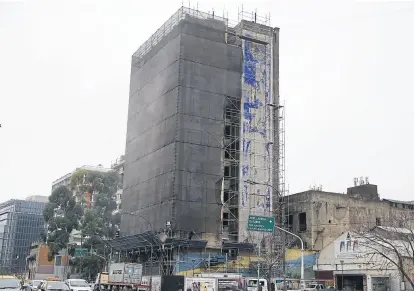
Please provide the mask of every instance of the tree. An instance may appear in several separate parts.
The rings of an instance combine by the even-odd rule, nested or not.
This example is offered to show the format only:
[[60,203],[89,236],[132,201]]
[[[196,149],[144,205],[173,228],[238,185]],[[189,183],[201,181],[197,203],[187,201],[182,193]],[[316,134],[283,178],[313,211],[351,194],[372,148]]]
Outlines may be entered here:
[[86,190],[86,186],[85,181],[88,171],[81,169],[82,170],[77,170],[71,177],[70,184],[71,190],[74,191],[78,201],[80,201],[82,205],[84,201],[84,195]]
[[112,215],[116,207],[115,195],[118,188],[119,178],[118,174],[112,171],[107,173],[93,172],[88,172],[86,179],[87,187],[87,191],[94,196],[93,208],[98,220],[95,225],[104,228],[95,230],[106,238],[113,238],[115,234],[116,229],[119,224],[119,219],[118,215]]
[[[116,207],[115,195],[119,184],[119,175],[115,172],[110,172],[106,173],[91,171],[86,172],[82,170],[75,173],[71,180],[71,186],[78,199],[85,207],[84,215],[80,222],[80,227],[82,235],[85,239],[82,247],[96,254],[91,257],[77,258],[73,260],[72,265],[85,278],[90,278],[91,273],[97,273],[104,265],[105,260],[103,258],[107,256],[109,252],[106,252],[105,245],[105,240],[114,237],[116,231],[120,223],[120,214],[112,214]],[[92,204],[85,203],[85,193],[89,193],[94,200]]]
[[407,281],[414,289],[413,276],[414,248],[413,217],[413,213],[408,213],[402,212],[389,223],[390,226],[378,226],[370,228],[366,227],[362,227],[358,233],[359,242],[360,246],[364,247],[366,256],[380,269],[389,269],[394,266],[398,271],[401,277],[402,282]]
[[259,266],[260,277],[264,278],[271,282],[273,277],[282,277],[282,265],[284,258],[284,254],[283,249],[285,241],[285,234],[281,232],[276,229],[274,233],[250,233],[248,237],[248,241],[256,246],[257,250],[256,249],[257,256],[259,253],[259,260],[255,263],[251,263],[250,269],[252,274],[257,274]]
[[76,258],[71,261],[72,266],[76,268],[78,272],[76,273],[80,273],[82,277],[83,278],[89,281],[93,281],[98,273],[100,273],[104,267],[106,262],[103,258],[98,256],[92,255],[88,255],[88,256],[80,258]]
[[49,201],[45,207],[43,213],[44,218],[48,225],[48,233],[46,241],[49,248],[48,260],[53,260],[54,256],[67,246],[70,234],[73,230],[79,228],[79,222],[83,212],[81,207],[76,204],[76,200],[71,191],[70,191],[65,186],[61,186],[54,190],[49,198]]

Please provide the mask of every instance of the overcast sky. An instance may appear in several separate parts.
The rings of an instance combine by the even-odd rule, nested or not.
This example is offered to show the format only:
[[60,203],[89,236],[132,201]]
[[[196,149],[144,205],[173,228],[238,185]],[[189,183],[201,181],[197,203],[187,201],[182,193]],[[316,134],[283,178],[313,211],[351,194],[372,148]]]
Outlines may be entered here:
[[[353,183],[353,177],[368,176],[371,183],[377,184],[381,196],[395,199],[412,200],[414,189],[414,90],[413,83],[414,45],[413,2],[288,0],[252,1],[200,1],[190,1],[190,6],[206,11],[214,9],[216,14],[222,15],[225,8],[229,17],[237,20],[238,7],[248,11],[257,10],[259,15],[271,14],[271,25],[280,27],[280,92],[286,106],[286,178],[291,193],[306,190],[313,185],[322,185],[325,191],[345,192]],[[0,200],[25,197],[29,195],[50,195],[52,181],[85,164],[109,166],[111,161],[124,153],[129,89],[129,81],[131,54],[181,6],[182,0],[122,1],[0,1]]]

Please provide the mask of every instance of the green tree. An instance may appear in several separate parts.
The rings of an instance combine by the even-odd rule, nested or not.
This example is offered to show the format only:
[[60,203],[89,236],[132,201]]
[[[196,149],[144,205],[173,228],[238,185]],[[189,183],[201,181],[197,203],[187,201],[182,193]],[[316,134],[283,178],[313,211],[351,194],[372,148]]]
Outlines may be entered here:
[[[85,220],[85,224],[91,224],[97,226],[95,234],[99,234],[105,238],[110,238],[114,237],[116,229],[120,222],[119,215],[113,215],[113,212],[116,208],[115,196],[119,183],[119,175],[115,172],[112,171],[107,173],[93,172],[89,172],[86,177],[87,189],[88,192],[93,194],[94,198],[93,208],[96,220],[93,224],[91,220]],[[91,228],[89,225],[88,228],[92,234]],[[98,228],[102,227],[102,229]]]
[[46,241],[49,247],[49,260],[52,260],[57,253],[66,247],[69,241],[69,236],[72,231],[79,228],[79,222],[83,213],[82,208],[78,205],[76,203],[75,197],[73,197],[72,193],[66,186],[61,186],[54,190],[49,198],[49,201],[45,207],[43,213],[44,218],[48,225],[48,233]]
[[84,205],[85,199],[85,192],[87,192],[87,187],[86,178],[88,174],[88,171],[81,169],[82,170],[78,170],[71,176],[70,185],[71,190],[74,191],[76,197],[78,202],[82,205]]
[[107,261],[102,258],[98,256],[92,255],[87,255],[89,256],[75,258],[71,261],[71,265],[76,269],[77,273],[81,274],[81,277],[89,281],[93,281],[96,277],[97,274],[101,272],[104,268],[106,262]]
[[83,235],[89,237],[96,235],[101,236],[105,236],[105,223],[101,213],[100,213],[98,209],[97,209],[91,208],[93,209],[87,209],[84,214],[82,221],[82,226],[81,230]]
[[109,250],[105,247],[105,240],[113,238],[120,223],[120,214],[112,214],[116,207],[115,195],[120,183],[119,175],[115,172],[102,173],[100,172],[90,171],[88,172],[77,172],[72,180],[72,186],[75,191],[82,191],[82,193],[89,193],[93,195],[94,201],[91,207],[85,209],[84,215],[81,220],[81,226],[82,236],[86,238],[83,242],[83,247],[97,254],[86,258],[75,258],[72,263],[74,267],[81,275],[84,279],[91,279],[91,273],[95,276],[103,267],[105,263],[104,258],[109,254]]

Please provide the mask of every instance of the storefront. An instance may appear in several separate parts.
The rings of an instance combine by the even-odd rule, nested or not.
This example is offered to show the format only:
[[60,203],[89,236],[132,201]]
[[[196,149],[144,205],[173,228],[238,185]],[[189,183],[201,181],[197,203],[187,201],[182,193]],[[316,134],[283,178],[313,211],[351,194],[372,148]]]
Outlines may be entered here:
[[357,236],[351,232],[343,234],[321,251],[318,256],[314,270],[316,274],[316,278],[323,279],[327,279],[331,276],[334,282],[336,290],[353,291],[400,291],[400,276],[398,271],[393,264],[387,264],[380,258],[370,254],[364,242],[360,240]]

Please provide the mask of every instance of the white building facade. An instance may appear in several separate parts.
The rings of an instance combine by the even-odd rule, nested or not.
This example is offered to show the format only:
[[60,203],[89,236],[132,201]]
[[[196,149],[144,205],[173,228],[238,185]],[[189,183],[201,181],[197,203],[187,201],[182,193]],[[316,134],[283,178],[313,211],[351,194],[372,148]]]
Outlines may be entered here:
[[101,165],[96,166],[84,165],[84,166],[77,168],[73,171],[63,176],[56,180],[52,183],[52,192],[57,188],[62,185],[65,186],[70,187],[71,176],[79,170],[83,170],[90,171],[106,173],[112,170],[108,168],[106,168]]
[[121,209],[122,198],[123,190],[124,167],[124,155],[122,155],[117,159],[111,163],[111,169],[116,172],[117,172],[120,178],[120,182],[117,190],[115,199],[117,206],[116,210],[113,212],[115,213],[119,212]]
[[345,232],[319,252],[314,270],[318,279],[319,274],[331,275],[338,290],[351,291],[359,290],[360,291],[386,291],[413,290],[409,284],[401,284],[405,281],[398,269],[395,265],[374,251],[380,245],[371,244],[369,240],[352,232]]

